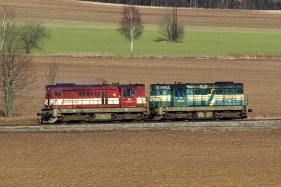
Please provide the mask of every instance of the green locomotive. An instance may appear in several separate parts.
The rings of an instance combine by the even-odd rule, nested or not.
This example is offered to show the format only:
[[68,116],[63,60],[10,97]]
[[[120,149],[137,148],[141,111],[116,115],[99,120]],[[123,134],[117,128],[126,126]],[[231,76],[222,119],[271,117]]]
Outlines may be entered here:
[[214,83],[199,83],[193,84],[189,83],[161,84],[150,84],[150,101],[149,105],[150,111],[150,118],[155,120],[164,119],[217,119],[228,118],[233,119],[246,118],[251,109],[248,109],[244,94],[243,83],[225,82],[216,82]]

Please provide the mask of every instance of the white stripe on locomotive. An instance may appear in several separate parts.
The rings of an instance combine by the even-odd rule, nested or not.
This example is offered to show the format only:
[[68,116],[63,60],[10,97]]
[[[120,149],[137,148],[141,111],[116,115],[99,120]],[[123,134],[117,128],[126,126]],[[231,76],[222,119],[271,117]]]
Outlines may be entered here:
[[[102,102],[102,98],[87,98],[83,99],[50,99],[50,105],[94,105],[105,104],[105,99],[103,104]],[[119,104],[119,98],[108,98],[107,103],[108,104]],[[45,104],[48,105],[48,99],[46,99]]]
[[[216,101],[221,101],[228,100],[229,102],[236,101],[243,101],[244,99],[244,95],[242,94],[238,94],[234,95],[214,95],[211,101],[210,102],[209,106],[213,106],[214,105]],[[212,95],[210,94],[207,95],[195,96],[196,95],[188,96],[188,101],[209,101],[209,99],[210,99]]]
[[[105,104],[105,98],[103,104],[102,102],[102,98],[85,98],[83,99],[50,99],[49,102],[50,105],[94,105]],[[120,98],[108,98],[107,100],[107,104],[120,104],[119,99]],[[136,100],[137,104],[145,104],[146,102],[146,101],[145,97],[141,98],[138,97]],[[48,105],[48,99],[45,100],[45,105]]]
[[146,98],[145,97],[141,98],[142,97],[137,97],[137,104],[146,104]]

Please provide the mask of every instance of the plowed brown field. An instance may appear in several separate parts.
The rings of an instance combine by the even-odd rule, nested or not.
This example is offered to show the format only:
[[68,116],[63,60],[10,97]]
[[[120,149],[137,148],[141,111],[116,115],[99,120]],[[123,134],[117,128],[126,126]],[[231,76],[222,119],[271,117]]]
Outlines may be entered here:
[[171,58],[131,58],[89,57],[45,56],[38,56],[33,58],[36,66],[38,81],[27,97],[32,99],[30,103],[26,102],[26,98],[19,100],[16,115],[21,116],[27,116],[31,117],[39,111],[42,105],[44,94],[44,86],[46,83],[44,76],[44,70],[48,69],[48,65],[56,61],[60,63],[60,72],[58,76],[58,82],[69,82],[85,84],[96,83],[101,83],[106,80],[109,83],[115,82],[126,83],[143,83],[147,85],[146,90],[149,95],[149,84],[154,83],[172,83],[176,81],[183,82],[205,82],[226,81],[243,82],[245,87],[245,95],[247,96],[249,105],[254,111],[249,114],[249,118],[280,118],[281,90],[281,78],[280,74],[281,64],[279,59],[275,60],[263,59],[246,60],[208,59],[193,59]]
[[10,187],[19,186],[33,187],[44,186],[118,186],[122,187],[141,186],[210,186],[218,187],[233,186],[280,186],[281,182],[280,175],[281,169],[281,137],[280,131],[258,132],[220,132],[216,131],[202,132],[124,132],[68,133],[62,134],[58,133],[26,134],[22,133],[16,134],[1,134],[0,171],[0,186]]
[[[0,8],[4,7],[7,10],[13,10],[19,20],[29,19],[42,20],[43,22],[54,21],[60,21],[59,25],[65,25],[62,21],[69,21],[88,22],[87,27],[94,25],[100,25],[96,23],[109,23],[118,24],[121,18],[122,5],[115,5],[72,0],[56,0],[52,1],[48,0],[1,0],[0,4]],[[183,23],[188,26],[219,27],[229,29],[234,28],[249,28],[272,29],[280,29],[281,25],[277,24],[281,18],[281,15],[279,11],[254,11],[218,9],[215,10],[207,9],[178,8],[178,15],[185,20]],[[140,7],[140,11],[142,14],[142,19],[144,24],[157,25],[163,14],[168,9],[164,8]]]
[[[121,186],[246,186],[281,186],[280,174],[281,136],[280,131],[242,132],[221,132],[217,131],[199,132],[190,132],[177,131],[173,132],[130,132],[64,133],[12,133],[0,134],[0,186]],[[245,93],[249,101],[249,105],[253,110],[249,118],[280,118],[281,90],[280,59],[205,59],[183,58],[128,58],[77,56],[35,56],[33,60],[36,70],[37,81],[27,93],[18,99],[15,107],[17,122],[1,118],[0,124],[29,123],[36,123],[36,112],[40,111],[44,97],[45,73],[48,65],[56,61],[60,63],[60,72],[57,82],[94,83],[110,82],[131,83],[171,83],[175,81],[188,82],[203,82],[228,81],[243,82],[245,86]],[[13,9],[19,20],[34,19],[52,24],[75,21],[89,23],[83,26],[95,26],[104,24],[116,24],[120,19],[120,6],[85,2],[80,2],[73,0],[1,0],[0,8]],[[187,18],[186,25],[230,29],[245,28],[277,30],[281,28],[280,20],[281,14],[273,11],[208,10],[203,9],[179,9],[179,13]],[[141,8],[144,24],[156,24],[164,11],[160,8],[148,8]]]

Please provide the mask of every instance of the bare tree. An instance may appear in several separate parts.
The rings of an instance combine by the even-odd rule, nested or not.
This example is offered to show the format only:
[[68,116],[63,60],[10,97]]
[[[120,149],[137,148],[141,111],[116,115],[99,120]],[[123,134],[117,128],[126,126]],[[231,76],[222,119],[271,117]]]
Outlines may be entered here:
[[[4,109],[4,113],[6,117],[13,117],[13,112],[14,100],[21,90],[25,89],[29,85],[33,82],[32,75],[33,74],[32,69],[31,58],[23,53],[21,41],[19,38],[15,25],[11,18],[8,22],[7,17],[3,16],[1,20],[6,19],[5,24],[6,28],[2,35],[2,44],[3,42],[2,48],[0,52],[0,89],[2,92]],[[7,13],[3,15],[8,15]]]
[[[160,34],[168,41],[176,42],[184,38],[184,27],[180,20],[178,20],[176,25],[174,24],[173,15],[169,12],[168,12],[163,15],[159,25]],[[177,27],[175,30],[174,27]]]
[[33,49],[42,50],[42,45],[44,41],[44,39],[48,39],[50,37],[50,33],[47,31],[45,27],[44,27],[40,24],[33,21],[29,22],[27,22],[19,28],[18,33],[18,35],[23,42],[23,48],[25,49],[25,53],[28,54],[30,54],[32,50]]
[[132,56],[133,48],[133,43],[134,39],[139,39],[137,38],[141,37],[143,30],[144,27],[143,27],[141,19],[141,15],[138,9],[132,6],[127,6],[123,8],[123,16],[121,20],[119,25],[120,25],[119,31],[124,37],[130,41],[131,45],[130,55]]
[[50,85],[54,85],[56,83],[57,79],[57,74],[59,66],[59,63],[57,62],[52,62],[54,63],[50,64],[49,63],[48,70],[45,75],[46,81],[47,79],[47,84]]

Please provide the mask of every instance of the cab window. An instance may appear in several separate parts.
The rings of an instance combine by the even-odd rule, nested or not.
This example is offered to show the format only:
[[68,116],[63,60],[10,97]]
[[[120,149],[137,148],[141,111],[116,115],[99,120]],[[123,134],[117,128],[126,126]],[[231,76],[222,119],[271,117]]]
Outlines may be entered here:
[[127,90],[123,90],[123,97],[135,97],[135,91],[131,89],[125,89]]
[[195,91],[194,89],[194,95],[201,95],[201,90],[200,89],[196,89]]
[[175,92],[175,96],[178,97],[183,97],[187,94],[185,94],[185,90],[181,89],[176,89]]

